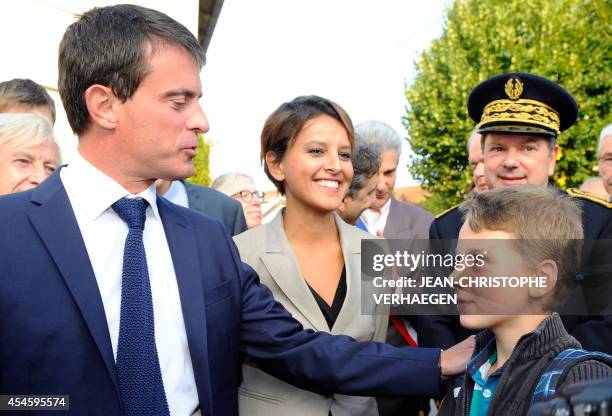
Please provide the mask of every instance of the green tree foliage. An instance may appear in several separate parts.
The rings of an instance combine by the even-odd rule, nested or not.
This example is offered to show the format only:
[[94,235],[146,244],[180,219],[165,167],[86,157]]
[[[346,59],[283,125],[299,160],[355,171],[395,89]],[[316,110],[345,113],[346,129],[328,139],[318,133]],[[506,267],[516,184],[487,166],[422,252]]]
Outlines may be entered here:
[[206,186],[210,186],[211,180],[209,166],[209,159],[211,147],[211,143],[206,140],[203,134],[199,134],[199,144],[197,154],[193,160],[195,168],[195,172],[193,176],[187,179],[188,182]]
[[414,155],[409,166],[410,171],[433,195],[423,206],[435,212],[456,204],[465,198],[472,177],[467,162],[466,139],[475,125],[467,116],[466,101],[471,89],[486,78],[505,72],[529,72],[554,80],[572,93],[579,105],[579,118],[577,124],[559,136],[558,142],[562,150],[559,156],[554,180],[561,187],[579,186],[583,180],[595,174],[598,133],[610,121],[610,88],[612,80],[612,69],[610,27],[612,3],[608,0],[456,0],[448,9],[443,35],[424,52],[416,64],[417,74],[413,84],[405,88],[405,95],[409,104],[404,122]]

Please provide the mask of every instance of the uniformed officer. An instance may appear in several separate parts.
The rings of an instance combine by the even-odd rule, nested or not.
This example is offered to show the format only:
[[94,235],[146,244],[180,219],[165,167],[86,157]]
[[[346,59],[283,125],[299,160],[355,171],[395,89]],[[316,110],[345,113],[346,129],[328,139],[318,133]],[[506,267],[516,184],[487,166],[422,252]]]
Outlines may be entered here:
[[[573,97],[559,85],[547,79],[529,73],[508,73],[493,77],[479,84],[469,95],[467,104],[469,116],[477,123],[477,130],[482,136],[485,176],[489,189],[522,184],[547,186],[553,174],[559,148],[555,137],[575,123],[578,113],[578,107]],[[612,204],[575,189],[567,189],[567,194],[581,200],[585,240],[582,264],[597,265],[588,269],[595,275],[612,283],[611,273],[602,262],[601,253],[606,250],[603,243],[593,248],[593,240],[612,239]],[[574,316],[564,316],[564,322],[569,332],[579,340],[586,349],[612,353],[612,316]],[[435,346],[446,348],[465,338],[470,332],[460,326],[456,316],[438,316],[434,317],[421,317],[419,332],[420,346]],[[462,215],[457,206],[439,215],[431,225],[430,239],[457,239],[463,222]]]

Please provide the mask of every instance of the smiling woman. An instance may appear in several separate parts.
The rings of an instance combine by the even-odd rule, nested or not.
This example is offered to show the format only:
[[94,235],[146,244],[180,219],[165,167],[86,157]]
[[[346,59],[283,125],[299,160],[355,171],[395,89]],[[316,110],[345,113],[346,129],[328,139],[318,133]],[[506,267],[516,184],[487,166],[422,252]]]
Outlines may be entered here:
[[[384,340],[388,316],[388,307],[374,305],[373,285],[362,284],[360,277],[360,241],[369,235],[346,223],[336,214],[353,176],[351,157],[354,145],[354,134],[351,119],[341,107],[329,100],[315,96],[304,96],[283,104],[267,119],[261,135],[261,157],[265,164],[265,171],[280,192],[286,196],[286,208],[271,222],[252,229],[235,238],[242,259],[257,271],[262,282],[270,288],[275,298],[306,328],[351,336],[359,340]],[[240,389],[240,413],[275,415],[297,414],[309,416],[346,415],[378,415],[375,399],[337,395],[331,399],[295,387],[276,379],[257,368],[257,363],[249,362],[243,366],[243,383]]]

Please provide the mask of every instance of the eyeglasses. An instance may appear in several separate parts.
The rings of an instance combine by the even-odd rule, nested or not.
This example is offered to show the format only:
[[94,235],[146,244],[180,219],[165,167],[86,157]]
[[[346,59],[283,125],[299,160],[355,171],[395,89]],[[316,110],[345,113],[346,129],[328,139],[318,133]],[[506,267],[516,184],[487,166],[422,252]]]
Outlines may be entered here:
[[244,190],[231,195],[233,198],[238,197],[241,199],[245,202],[249,202],[253,199],[254,195],[258,197],[260,201],[263,201],[264,195],[264,193],[260,191],[253,191],[253,192],[246,190]]

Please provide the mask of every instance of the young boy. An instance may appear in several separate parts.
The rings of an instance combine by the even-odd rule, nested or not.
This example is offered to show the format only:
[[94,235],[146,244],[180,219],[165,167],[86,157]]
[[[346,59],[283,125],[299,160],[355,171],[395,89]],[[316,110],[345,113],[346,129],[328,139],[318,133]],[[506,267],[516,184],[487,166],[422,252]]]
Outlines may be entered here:
[[[459,235],[458,254],[484,254],[484,261],[471,264],[453,277],[472,276],[508,276],[541,278],[519,286],[489,287],[456,283],[461,324],[466,328],[483,331],[477,335],[475,350],[462,382],[449,390],[440,408],[439,415],[525,415],[529,409],[536,385],[551,363],[562,352],[571,348],[580,348],[580,344],[567,333],[560,318],[552,310],[564,300],[578,270],[583,232],[580,208],[574,201],[553,189],[527,185],[518,185],[475,194],[461,206],[467,217]],[[557,393],[565,386],[579,381],[612,376],[612,369],[603,362],[610,358],[605,356],[601,361],[590,359],[574,364],[557,387]]]

